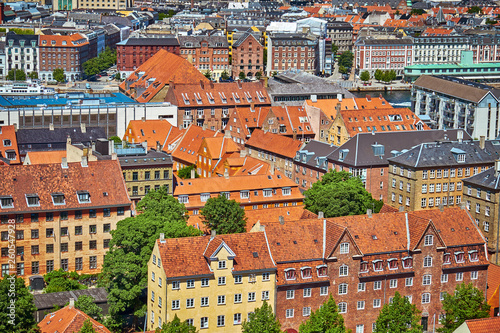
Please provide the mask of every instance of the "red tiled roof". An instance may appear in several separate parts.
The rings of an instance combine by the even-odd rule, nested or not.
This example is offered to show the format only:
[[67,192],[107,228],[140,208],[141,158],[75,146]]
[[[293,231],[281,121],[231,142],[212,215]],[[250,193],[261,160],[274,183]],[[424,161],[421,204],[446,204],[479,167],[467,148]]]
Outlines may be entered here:
[[488,286],[486,298],[489,300],[500,286],[500,266],[495,264],[491,263],[488,269]]
[[466,320],[465,322],[470,333],[498,333],[500,329],[500,317],[496,316],[498,317],[488,318],[476,319]]
[[449,35],[455,30],[451,29],[435,28],[430,28],[429,26],[422,34],[422,36],[442,36]]
[[[121,167],[118,160],[101,160],[101,161],[88,162],[88,167],[82,167],[81,163],[68,163],[68,168],[62,168],[61,164],[18,165],[0,168],[0,196],[12,196],[14,208],[0,208],[0,213],[12,212],[47,211],[77,209],[98,207],[123,206],[130,206],[130,201],[122,175]],[[64,193],[65,205],[53,205],[52,193]],[[35,194],[39,196],[39,206],[27,206],[26,195]],[[77,191],[87,191],[90,196],[90,203],[79,203]]]
[[189,128],[185,130],[183,136],[172,151],[172,156],[175,161],[183,161],[188,164],[192,165],[196,164],[197,154],[204,138],[213,137],[223,134],[209,130],[204,130],[202,127],[191,124]]
[[43,164],[61,163],[63,157],[67,157],[66,150],[57,150],[55,151],[33,151],[27,152],[24,163],[29,162],[30,165]]
[[225,170],[227,167],[229,176],[235,176],[264,174],[268,174],[270,170],[270,165],[267,163],[257,159],[250,156],[241,157],[239,153],[235,153],[228,155],[224,162],[225,163],[219,163],[219,165],[215,172],[220,175],[224,175]]
[[89,44],[88,40],[84,36],[79,33],[77,33],[70,35],[39,35],[39,44],[41,48],[46,47],[73,47],[87,45]]
[[294,140],[291,138],[280,135],[267,132],[267,133],[259,129],[255,129],[250,137],[245,144],[246,146],[274,153],[283,156],[290,158],[295,157],[296,153],[301,147],[303,143],[298,140]]
[[[151,101],[155,95],[167,85],[176,84],[192,84],[201,82],[209,83],[210,81],[190,63],[185,59],[165,50],[161,49],[154,56],[150,58],[132,73],[120,86],[120,90],[124,92],[139,102],[144,103]],[[137,95],[130,90],[132,88],[140,88],[141,94]]]
[[73,307],[67,306],[57,311],[49,314],[38,324],[38,325],[42,333],[78,333],[86,320],[90,320],[94,329],[98,333],[111,333],[108,329],[98,322],[83,312]]
[[245,136],[251,135],[250,134],[249,128],[258,128],[262,127],[262,124],[269,111],[269,107],[256,107],[252,108],[248,107],[236,107],[232,112],[229,118],[233,118],[238,117],[242,126],[242,130]]
[[276,119],[272,120],[280,124],[280,134],[281,132],[281,126],[284,125],[285,129],[284,135],[292,135],[295,131],[297,134],[297,136],[304,135],[314,135],[310,122],[304,107],[302,106],[272,106],[267,115],[266,119],[270,119],[274,116]]
[[[218,235],[213,239],[209,236],[191,237],[170,239],[166,239],[163,244],[159,239],[157,242],[163,267],[166,273],[167,278],[184,277],[198,275],[211,275],[213,274],[209,266],[210,258],[221,244],[226,244],[235,255],[234,266],[233,272],[270,269],[276,267],[269,252],[265,236],[263,232],[252,233]],[[175,252],[175,256],[170,255]]]
[[[14,151],[16,156],[15,160],[11,160],[10,163],[16,164],[20,162],[19,152],[17,142],[16,131],[14,125],[7,126],[0,126],[0,157],[7,158],[7,151]],[[5,145],[3,140],[10,140],[10,145]]]
[[[128,125],[123,140],[130,142],[138,143],[141,143],[147,141],[148,145],[148,149],[155,149],[157,140],[163,146],[168,144],[168,138],[181,136],[182,130],[172,125],[171,123],[164,119],[155,119],[153,120],[131,120]],[[131,129],[132,133],[128,133]]]

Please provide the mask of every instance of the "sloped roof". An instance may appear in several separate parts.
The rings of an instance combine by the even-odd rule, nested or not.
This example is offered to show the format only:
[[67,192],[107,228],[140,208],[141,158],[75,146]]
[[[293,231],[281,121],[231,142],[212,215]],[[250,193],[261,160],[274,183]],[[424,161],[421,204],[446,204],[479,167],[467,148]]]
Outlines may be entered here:
[[489,91],[485,89],[481,89],[477,87],[464,84],[445,79],[444,77],[440,77],[427,75],[422,75],[414,82],[414,86],[429,89],[433,91],[455,97],[472,102],[478,103]]
[[[19,151],[18,147],[18,143],[15,126],[13,124],[8,126],[0,126],[0,158],[6,158],[8,150],[13,150],[17,156],[14,160],[8,161],[11,163],[20,163]],[[10,140],[10,145],[5,145],[3,140]]]
[[40,47],[71,47],[88,45],[89,43],[85,37],[79,33],[76,33],[68,36],[62,35],[40,35],[39,43]]
[[301,147],[303,143],[298,140],[294,140],[288,137],[268,132],[266,133],[259,129],[255,129],[253,132],[251,137],[247,141],[245,145],[257,149],[268,151],[278,155],[283,156],[290,158],[295,157],[296,153]]
[[167,138],[177,136],[181,134],[182,130],[174,126],[169,122],[165,119],[153,119],[149,120],[131,120],[128,125],[127,131],[123,139],[128,135],[128,131],[130,128],[135,135],[134,142],[139,143],[147,141],[148,145],[148,148],[156,148],[156,143],[160,141],[160,144],[164,145]]
[[221,133],[212,131],[207,129],[204,130],[202,127],[191,124],[189,128],[185,130],[182,137],[175,147],[172,151],[172,157],[176,160],[181,160],[192,164],[196,164],[197,153],[199,149],[204,138],[209,137],[214,137],[218,135],[222,135]]
[[33,151],[27,152],[25,159],[25,163],[29,160],[30,165],[42,164],[61,163],[63,157],[66,157],[66,150],[55,150],[53,151]]
[[68,137],[70,137],[73,143],[83,143],[93,141],[99,138],[107,138],[106,133],[104,128],[100,127],[87,127],[84,133],[80,127],[75,127],[71,128],[54,128],[54,130],[50,130],[46,128],[42,129],[19,129],[17,132],[18,145],[41,143],[66,143]]
[[38,325],[42,333],[78,333],[86,320],[90,320],[94,329],[98,333],[110,333],[110,331],[103,325],[93,319],[82,311],[70,306],[66,306],[58,311],[48,314]]
[[84,295],[88,295],[94,298],[94,303],[103,303],[107,302],[107,297],[108,293],[106,292],[105,288],[91,288],[87,289],[69,291],[56,292],[45,294],[34,294],[34,303],[37,310],[44,309],[52,309],[56,306],[64,307],[69,301],[72,297],[76,301],[80,296]]
[[463,179],[464,185],[470,184],[495,191],[500,190],[500,175],[497,174],[494,167],[493,167],[479,173],[471,177]]
[[[286,135],[291,135],[296,132],[297,136],[304,135],[313,135],[315,134],[311,127],[308,115],[303,106],[274,106],[270,108],[270,112],[272,112],[276,118],[275,120],[280,126],[280,133],[282,133],[281,129],[284,124],[285,131],[283,133]],[[268,117],[270,117],[272,113],[268,113]]]
[[497,333],[500,326],[500,317],[496,316],[498,317],[487,318],[475,319],[466,320],[465,323],[470,332],[471,333]]
[[253,107],[255,108],[247,107],[236,107],[231,114],[230,118],[238,117],[242,126],[242,130],[246,137],[250,135],[249,128],[254,128],[261,127],[266,116],[269,111],[268,107],[260,107]]

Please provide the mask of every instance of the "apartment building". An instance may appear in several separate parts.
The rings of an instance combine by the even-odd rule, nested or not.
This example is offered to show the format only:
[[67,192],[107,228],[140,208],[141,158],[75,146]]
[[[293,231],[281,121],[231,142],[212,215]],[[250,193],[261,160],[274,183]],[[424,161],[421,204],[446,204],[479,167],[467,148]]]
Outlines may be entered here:
[[315,73],[319,69],[318,56],[318,40],[316,36],[310,34],[298,33],[276,33],[267,37],[268,38],[267,76],[274,72],[278,73],[293,69],[304,71],[310,73]]
[[217,169],[221,167],[229,156],[235,153],[239,153],[240,148],[232,139],[229,131],[227,129],[224,136],[203,138],[199,149],[197,152],[197,160],[196,164],[197,168],[197,172],[200,177],[208,177],[217,176]]
[[130,120],[126,129],[125,134],[123,137],[123,141],[130,143],[146,143],[149,149],[156,149],[159,145],[168,151],[170,145],[181,138],[183,131],[169,122],[167,119],[147,119],[144,118],[140,120]]
[[173,196],[184,204],[187,210],[189,215],[199,215],[199,210],[204,206],[206,201],[210,198],[215,198],[223,194],[229,200],[236,200],[244,210],[252,210],[264,208],[295,206],[302,205],[303,201],[303,197],[299,190],[297,185],[291,180],[271,168],[270,174],[247,175],[241,175],[230,177],[227,174],[223,177],[200,178],[184,179],[176,178],[176,184]]
[[253,131],[252,135],[245,144],[245,149],[249,156],[253,157],[265,162],[272,164],[276,170],[283,172],[287,178],[293,179],[293,160],[295,157],[297,152],[303,145],[302,141],[272,133],[257,129]]
[[296,153],[294,160],[294,167],[293,178],[301,190],[308,190],[313,184],[321,179],[323,175],[329,171],[327,157],[337,148],[329,144],[313,140],[312,140]]
[[411,211],[431,209],[435,207],[459,205],[463,202],[463,179],[475,175],[492,167],[500,147],[495,141],[484,142],[484,136],[481,141],[462,141],[459,133],[458,141],[446,141],[420,144],[404,152],[397,152],[395,157],[389,158],[389,183],[387,204],[393,207]]
[[417,116],[426,115],[430,120],[430,126],[437,129],[454,128],[462,128],[469,132],[474,139],[484,135],[489,140],[495,139],[500,133],[500,91],[487,85],[443,75],[435,76],[423,75],[417,79],[412,87],[412,107]]
[[134,7],[134,0],[115,0],[111,1],[97,0],[96,1],[90,0],[81,1],[73,0],[60,0],[52,2],[53,11],[70,11],[74,9],[86,9],[123,10]]
[[327,36],[331,39],[331,43],[339,48],[338,49],[337,53],[342,53],[346,51],[351,51],[353,46],[353,25],[349,22],[330,20],[327,24]]
[[208,332],[241,332],[241,325],[256,308],[261,306],[265,300],[274,309],[276,302],[276,265],[269,251],[269,245],[264,232],[257,232],[250,234],[218,235],[169,239],[160,238],[155,244],[148,266],[147,330],[153,330],[177,316],[181,321],[185,321],[199,329]]
[[224,71],[230,76],[229,57],[229,48],[227,38],[224,36],[196,35],[197,36],[190,35],[192,36],[179,36],[178,38],[180,46],[180,56],[187,60],[196,68],[203,73],[210,71],[213,79],[218,80]]
[[40,35],[39,40],[39,77],[43,80],[54,81],[53,75],[53,71],[59,68],[63,69],[66,80],[73,82],[80,79],[84,76],[82,64],[89,59],[89,43],[85,37],[79,33],[65,36],[59,35]]
[[229,119],[233,119],[232,120],[229,125],[229,129],[232,137],[235,142],[243,144],[249,139],[253,131],[258,128],[262,127],[264,117],[269,113],[269,107],[264,107],[260,106],[256,107],[253,107],[235,107],[229,115]]
[[300,324],[307,320],[312,312],[318,309],[329,296],[333,296],[348,329],[358,332],[371,332],[382,307],[390,302],[397,291],[420,310],[420,322],[426,332],[440,326],[439,319],[442,314],[442,302],[445,292],[452,294],[456,286],[463,283],[471,283],[486,294],[488,255],[486,251],[484,238],[474,225],[466,210],[457,208],[447,208],[442,211],[437,209],[417,212],[400,212],[343,217],[328,219],[303,220],[295,222],[258,222],[253,230],[264,228],[277,269],[276,315],[284,331],[298,331]]
[[170,149],[174,163],[174,170],[178,170],[184,167],[196,165],[198,160],[198,153],[204,138],[223,136],[218,132],[210,130],[191,124],[182,134],[178,140],[172,145],[172,149]]
[[32,72],[38,72],[39,54],[39,35],[18,35],[13,32],[8,32],[6,36],[5,51],[7,64],[6,73],[12,69],[19,69],[28,74]]
[[413,37],[413,65],[424,64],[448,64],[460,62],[462,50],[468,50],[469,42],[467,36],[454,34],[452,35],[429,35],[423,34],[420,36]]
[[10,164],[15,164],[20,163],[20,157],[17,142],[16,129],[14,125],[8,126],[0,126],[0,159],[3,159]]
[[483,234],[486,240],[491,262],[498,264],[498,259],[497,255],[498,247],[497,243],[498,241],[500,189],[499,183],[500,161],[496,160],[494,166],[471,177],[463,179],[463,200],[465,204],[476,224]]
[[[86,155],[80,162],[68,163],[63,158],[62,163],[31,165],[20,165],[0,168],[1,178],[0,190],[1,204],[0,208],[1,252],[0,262],[2,276],[14,273],[26,280],[35,275],[42,275],[58,269],[86,274],[99,274],[111,237],[110,231],[115,229],[118,221],[130,215],[130,201],[117,159],[88,162]],[[15,243],[15,271],[9,263],[10,244]],[[15,234],[10,233],[13,227]]]
[[262,130],[268,132],[281,135],[286,136],[295,140],[299,140],[304,142],[308,142],[316,136],[316,134],[313,130],[309,117],[303,106],[274,106],[269,108],[269,110],[262,122]]
[[259,40],[260,38],[253,33],[249,32],[245,32],[242,36],[237,39],[232,46],[232,75],[235,80],[239,77],[240,72],[244,73],[246,77],[250,78],[255,77],[259,73],[263,76],[264,64],[263,62],[264,58],[264,47]]

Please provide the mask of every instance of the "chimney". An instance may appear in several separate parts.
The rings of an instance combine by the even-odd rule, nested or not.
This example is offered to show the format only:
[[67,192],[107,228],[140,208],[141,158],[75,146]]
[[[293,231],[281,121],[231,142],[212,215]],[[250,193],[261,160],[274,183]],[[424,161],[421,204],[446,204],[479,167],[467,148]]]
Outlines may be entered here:
[[195,179],[195,171],[193,168],[191,171],[191,179]]
[[500,173],[500,159],[496,159],[498,160],[495,160],[495,177],[499,177],[498,176]]
[[201,89],[204,89],[204,84],[203,80],[200,80],[200,85]]
[[49,129],[50,131],[54,131],[54,124],[52,123],[49,124]]
[[216,230],[211,230],[211,239],[215,238],[216,234]]
[[69,303],[68,307],[70,308],[74,308],[75,304],[75,302],[74,298],[71,298],[69,299]]
[[267,88],[269,87],[268,82],[268,77],[266,77],[268,76],[264,77],[264,87]]
[[279,223],[282,225],[284,225],[284,217],[280,215],[279,218]]
[[399,211],[400,212],[404,212],[404,206],[399,206],[398,212]]
[[165,243],[165,234],[164,233],[160,233],[160,243]]
[[371,96],[370,95],[366,95],[366,100],[369,102],[371,102]]
[[86,133],[86,124],[85,123],[81,123],[81,131],[82,133]]
[[114,153],[111,154],[111,159],[113,160],[117,160],[117,153],[112,152]]
[[231,138],[231,134],[230,130],[226,129],[224,133],[224,138],[230,139]]
[[462,130],[458,130],[457,133],[457,141],[460,143],[462,143],[463,139],[463,132]]
[[440,203],[439,205],[439,209],[442,213],[444,211],[444,207],[443,203]]
[[213,89],[214,89],[214,83],[211,79],[210,81],[210,88]]
[[203,122],[202,128],[203,130],[207,130],[208,128],[208,126],[206,122]]
[[480,136],[479,147],[484,150],[485,148],[485,136]]
[[156,143],[156,151],[159,152],[162,150],[162,146],[160,142],[158,140]]
[[65,157],[62,158],[61,167],[64,168],[68,168],[68,165],[67,158]]
[[146,121],[146,118],[145,117],[141,117],[141,121],[144,122]]
[[254,111],[255,109],[255,105],[253,101],[250,105],[250,111]]
[[246,157],[247,155],[247,150],[243,149],[241,150],[240,151],[240,157]]
[[372,216],[372,210],[371,209],[367,209],[367,215],[370,219]]
[[88,163],[87,156],[82,156],[82,158],[81,163],[82,167],[87,167],[88,165]]
[[227,168],[224,170],[224,177],[225,179],[229,179],[229,174]]
[[270,170],[271,175],[274,175],[275,173],[275,168],[273,160],[271,163]]
[[296,140],[297,138],[297,129],[293,129],[293,135],[292,136],[293,140]]
[[340,103],[342,100],[342,94],[337,94],[337,99]]
[[324,217],[324,212],[323,211],[319,211],[318,214],[318,219],[323,219]]
[[318,95],[315,94],[311,95],[311,101],[314,103],[318,102],[317,101],[317,96]]
[[67,145],[71,145],[72,141],[70,136],[68,134],[67,139]]

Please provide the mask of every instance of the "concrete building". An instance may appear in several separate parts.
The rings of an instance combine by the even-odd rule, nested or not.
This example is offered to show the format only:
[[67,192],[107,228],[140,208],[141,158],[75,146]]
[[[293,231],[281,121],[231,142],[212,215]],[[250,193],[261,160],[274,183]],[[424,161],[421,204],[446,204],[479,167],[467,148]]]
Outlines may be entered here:
[[8,32],[6,36],[5,50],[7,67],[6,68],[7,74],[10,69],[19,69],[23,71],[27,74],[34,72],[38,72],[39,54],[39,35],[18,35],[12,32]]
[[413,37],[413,65],[434,64],[454,64],[460,62],[462,51],[467,50],[469,45],[469,41],[466,35],[453,35],[438,35],[434,36],[426,35],[422,35],[417,37]]
[[327,36],[331,39],[331,43],[338,47],[337,53],[342,53],[346,51],[351,51],[353,46],[353,27],[351,23],[342,21],[338,21],[332,20],[334,21],[328,21],[327,26]]

